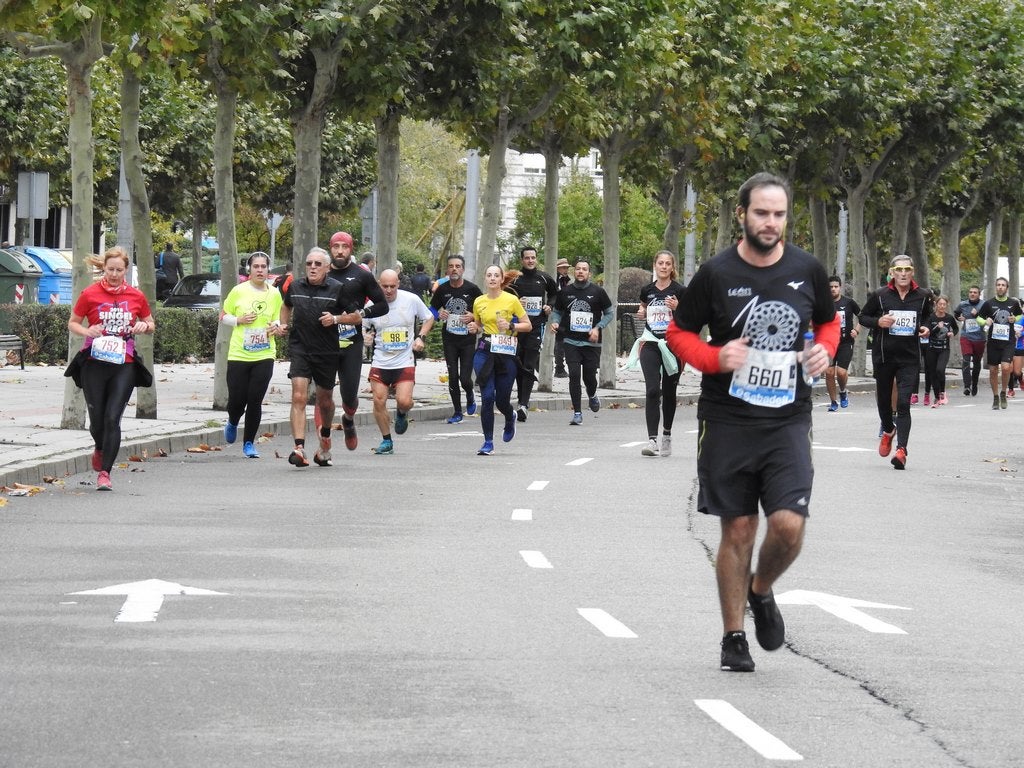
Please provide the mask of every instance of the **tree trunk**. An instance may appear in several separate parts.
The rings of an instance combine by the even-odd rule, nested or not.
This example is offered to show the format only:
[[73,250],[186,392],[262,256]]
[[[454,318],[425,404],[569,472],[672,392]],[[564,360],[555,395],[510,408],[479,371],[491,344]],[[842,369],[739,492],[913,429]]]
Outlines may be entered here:
[[909,207],[907,226],[908,251],[915,266],[916,280],[920,286],[926,289],[931,289],[930,269],[923,227],[923,217],[920,203],[915,203]]
[[[942,222],[940,238],[943,268],[942,293],[948,297],[952,308],[955,309],[960,300],[960,255],[959,246],[962,217],[953,217]],[[950,345],[950,353],[949,367],[956,369],[961,368],[962,356],[959,343]]]
[[[213,176],[216,208],[217,234],[220,258],[221,292],[222,303],[230,291],[237,283],[238,266],[234,214],[233,157],[238,91],[226,81],[216,85],[217,107],[213,154],[214,158],[214,172]],[[232,328],[223,324],[218,324],[215,346],[215,364],[213,410],[223,410],[227,409],[228,391],[226,377],[228,354]]]
[[623,152],[621,135],[615,134],[602,148],[602,209],[602,224],[604,268],[604,289],[611,301],[615,319],[602,331],[602,345],[600,358],[599,387],[615,389],[616,384],[618,343],[618,300],[620,253],[620,240],[619,231],[621,216],[621,206],[619,173]]
[[511,140],[508,124],[507,110],[503,109],[491,138],[487,163],[487,169],[481,208],[481,224],[475,275],[479,285],[488,266],[499,263],[500,257],[496,250],[497,232],[500,214],[500,202],[502,187],[506,174],[505,156]]
[[[559,206],[561,155],[561,146],[557,139],[548,138],[541,147],[545,160],[544,246],[539,265],[540,269],[554,275],[559,253]],[[553,385],[553,357],[555,334],[545,329],[542,339],[538,391],[551,392]]]
[[718,253],[725,249],[733,242],[734,236],[734,210],[728,199],[723,197],[719,200],[717,230],[717,237],[715,242],[714,253]]
[[908,230],[911,212],[911,207],[906,201],[897,198],[892,201],[892,226],[890,252],[892,256],[908,253]]
[[989,237],[986,245],[985,260],[985,277],[984,296],[995,296],[995,282],[997,278],[1004,275],[998,275],[998,257],[1002,240],[1004,211],[1001,204],[997,204],[993,211],[989,224]]
[[[864,220],[865,204],[869,187],[862,184],[848,193],[847,205],[849,213],[849,234],[850,256],[852,263],[852,296],[862,308],[869,293],[877,288],[875,276],[869,274],[864,232]],[[855,353],[851,362],[850,373],[855,376],[864,376],[866,372],[866,334],[860,335],[855,343]]]
[[[152,230],[150,220],[150,208],[143,169],[143,156],[139,140],[140,102],[140,78],[137,70],[125,64],[122,73],[121,98],[121,143],[122,159],[130,200],[133,235],[136,247],[139,287],[146,296],[151,306],[155,306],[155,269],[153,259],[149,257],[153,252]],[[157,392],[155,384],[150,387],[137,389],[136,404],[136,418],[157,419]],[[136,347],[150,365],[154,365],[154,335],[145,334],[136,338]]]
[[1020,262],[1021,230],[1022,218],[1020,212],[1014,212],[1009,215],[1008,242],[1007,256],[1008,260],[1008,277],[1011,295],[1018,296],[1020,292]]
[[813,247],[815,256],[825,267],[828,274],[832,275],[836,272],[835,256],[829,231],[828,210],[827,201],[811,196],[808,201],[811,219]]
[[687,190],[690,174],[690,166],[685,158],[681,158],[674,167],[666,211],[667,221],[663,236],[663,248],[675,254],[677,260],[677,264],[681,263],[682,250],[681,245],[683,226],[686,215]]
[[[90,269],[85,259],[93,251],[94,159],[92,110],[93,98],[90,82],[92,68],[102,55],[102,18],[98,14],[83,25],[82,35],[64,46],[61,55],[67,71],[67,103],[69,114],[68,144],[71,168],[72,201],[71,224],[73,259],[73,295],[76,300],[81,291],[91,283]],[[70,378],[66,380],[61,425],[63,429],[85,429],[86,412],[84,395]],[[80,348],[82,340],[69,332],[68,359],[69,363]]]
[[377,141],[378,173],[378,229],[374,236],[375,252],[379,274],[383,269],[394,269],[398,260],[398,248],[399,214],[398,191],[401,160],[400,153],[400,136],[401,114],[398,110],[388,107],[385,115],[375,118]]

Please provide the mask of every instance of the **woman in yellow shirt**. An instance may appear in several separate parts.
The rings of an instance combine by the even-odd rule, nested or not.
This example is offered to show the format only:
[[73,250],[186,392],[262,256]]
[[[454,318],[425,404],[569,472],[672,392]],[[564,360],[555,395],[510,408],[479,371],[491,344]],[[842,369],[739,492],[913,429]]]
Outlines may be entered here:
[[532,329],[531,322],[518,297],[502,290],[504,273],[501,267],[492,264],[485,272],[485,294],[475,298],[472,310],[474,320],[467,326],[471,333],[482,333],[474,357],[474,370],[481,395],[480,417],[485,440],[477,455],[492,455],[493,451],[494,406],[506,417],[502,440],[507,443],[514,438],[516,429],[516,416],[511,404],[511,392],[516,380],[516,332],[529,333]]

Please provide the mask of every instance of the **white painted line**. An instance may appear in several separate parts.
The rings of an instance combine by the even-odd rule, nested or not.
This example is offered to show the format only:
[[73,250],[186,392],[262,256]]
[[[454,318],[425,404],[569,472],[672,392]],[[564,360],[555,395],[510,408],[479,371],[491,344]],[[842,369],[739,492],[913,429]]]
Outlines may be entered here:
[[532,521],[532,509],[520,509],[522,508],[512,510],[511,521]]
[[209,590],[186,586],[157,579],[151,579],[137,582],[115,585],[103,588],[69,593],[71,595],[112,595],[127,596],[114,621],[119,623],[155,622],[161,608],[165,595],[207,595],[211,596],[227,594]]
[[538,551],[520,551],[519,553],[528,566],[532,568],[545,569],[549,569],[553,567],[544,555]]
[[646,445],[648,441],[637,441],[631,442],[625,444],[621,444],[620,447],[625,448],[631,448],[639,446]]
[[840,447],[823,445],[816,443],[812,443],[812,448],[816,450],[825,450],[841,452],[867,452],[872,453],[877,449],[871,449],[859,447]]
[[697,699],[694,703],[719,724],[736,736],[765,758],[773,760],[800,761],[804,758],[783,742],[748,718],[726,701],[714,699]]
[[803,590],[792,590],[776,595],[776,602],[780,604],[816,606],[829,613],[873,633],[892,634],[908,634],[903,629],[879,620],[863,612],[858,608],[871,608],[912,611],[911,608],[850,598],[813,591]]
[[550,482],[542,479],[537,481],[534,481],[528,486],[527,491],[537,491],[544,490]]
[[639,637],[627,627],[602,609],[584,608],[579,608],[578,612],[581,616],[592,624],[607,637],[631,639]]
[[581,466],[594,460],[592,457],[584,457],[572,461],[567,463],[565,466]]

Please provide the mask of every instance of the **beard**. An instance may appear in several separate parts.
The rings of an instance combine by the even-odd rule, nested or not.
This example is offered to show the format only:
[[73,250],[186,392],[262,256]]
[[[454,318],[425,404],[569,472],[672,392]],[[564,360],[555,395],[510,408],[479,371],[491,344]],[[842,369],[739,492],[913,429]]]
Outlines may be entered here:
[[744,239],[750,248],[761,255],[768,255],[778,244],[781,240],[781,235],[774,235],[769,239],[764,238],[759,236],[750,229],[744,218],[743,227]]

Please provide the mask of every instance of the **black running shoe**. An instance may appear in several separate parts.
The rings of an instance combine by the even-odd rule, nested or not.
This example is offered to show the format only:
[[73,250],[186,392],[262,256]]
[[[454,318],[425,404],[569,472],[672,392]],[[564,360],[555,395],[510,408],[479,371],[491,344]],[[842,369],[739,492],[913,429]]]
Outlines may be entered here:
[[757,595],[748,587],[748,603],[754,619],[756,639],[763,649],[770,651],[776,650],[783,645],[785,638],[785,627],[783,619],[771,591],[765,596]]
[[750,655],[745,632],[740,631],[726,633],[721,642],[721,657],[720,668],[725,671],[740,672],[754,672],[755,665]]

